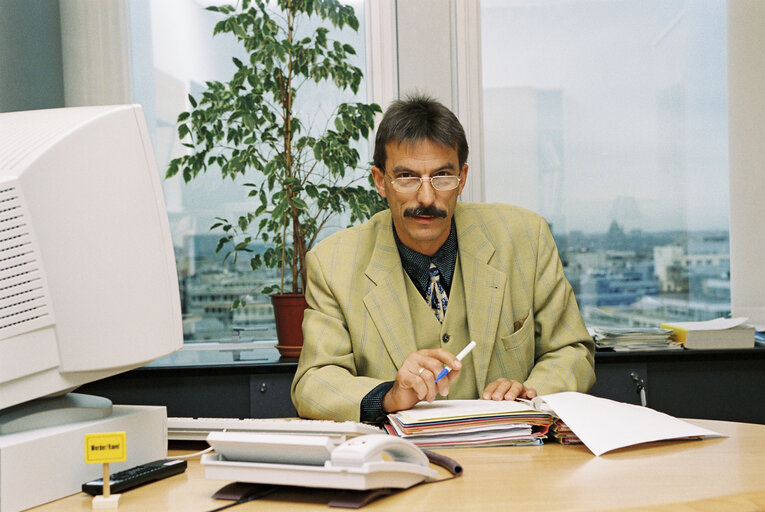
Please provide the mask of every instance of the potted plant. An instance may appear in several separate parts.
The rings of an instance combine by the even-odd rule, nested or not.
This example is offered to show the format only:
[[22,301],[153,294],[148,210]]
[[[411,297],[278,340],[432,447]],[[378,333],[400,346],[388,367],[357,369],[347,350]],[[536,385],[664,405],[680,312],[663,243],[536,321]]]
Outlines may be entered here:
[[[326,113],[327,102],[300,103],[299,91],[308,84],[330,85],[334,91],[358,91],[363,77],[361,69],[350,62],[356,52],[352,46],[332,39],[326,24],[358,30],[354,9],[335,0],[279,0],[275,3],[262,0],[242,0],[239,6],[211,6],[206,9],[222,14],[213,34],[231,33],[247,52],[247,60],[232,59],[236,69],[228,82],[208,82],[199,99],[189,95],[190,109],[177,116],[177,134],[189,152],[169,162],[167,178],[180,174],[187,183],[203,172],[218,170],[223,178],[243,177],[253,209],[235,219],[218,218],[211,228],[224,231],[216,248],[227,259],[248,252],[251,268],[280,268],[280,285],[266,288],[262,293],[271,293],[277,324],[278,347],[283,355],[296,356],[302,343],[301,319],[306,306],[303,293],[306,281],[305,253],[311,248],[330,219],[344,213],[352,224],[365,219],[386,206],[372,186],[368,173],[359,173],[360,155],[356,146],[372,132],[375,114],[382,111],[378,104],[339,102],[330,113]],[[297,308],[297,318],[284,323],[281,319],[283,300]],[[265,242],[266,251],[255,253],[252,240]],[[243,307],[243,298],[234,301],[233,307]],[[323,108],[326,121],[321,121]],[[301,24],[311,24],[307,30]]]

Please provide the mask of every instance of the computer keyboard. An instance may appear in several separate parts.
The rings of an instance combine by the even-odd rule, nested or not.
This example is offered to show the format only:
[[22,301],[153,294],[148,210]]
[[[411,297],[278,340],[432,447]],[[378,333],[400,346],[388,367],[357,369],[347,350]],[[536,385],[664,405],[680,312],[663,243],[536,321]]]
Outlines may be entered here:
[[335,435],[351,438],[359,435],[384,433],[383,429],[370,425],[353,421],[338,422],[327,420],[294,419],[282,418],[269,419],[255,418],[203,418],[169,417],[167,421],[168,425],[168,440],[205,440],[210,432],[260,432]]

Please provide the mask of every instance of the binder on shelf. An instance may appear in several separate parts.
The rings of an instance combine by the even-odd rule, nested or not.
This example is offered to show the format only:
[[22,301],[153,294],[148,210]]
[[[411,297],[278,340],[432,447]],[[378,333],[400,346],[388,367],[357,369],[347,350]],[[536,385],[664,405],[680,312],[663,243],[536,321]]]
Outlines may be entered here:
[[670,350],[683,349],[682,344],[670,339],[673,330],[669,329],[652,327],[648,328],[634,327],[589,327],[588,331],[592,337],[598,350],[626,351],[633,350]]
[[672,339],[681,343],[688,349],[715,349],[748,348],[754,347],[755,331],[753,326],[744,323],[749,319],[742,317],[735,318],[719,318],[707,321],[691,322],[670,322],[661,324],[662,328],[673,329]]

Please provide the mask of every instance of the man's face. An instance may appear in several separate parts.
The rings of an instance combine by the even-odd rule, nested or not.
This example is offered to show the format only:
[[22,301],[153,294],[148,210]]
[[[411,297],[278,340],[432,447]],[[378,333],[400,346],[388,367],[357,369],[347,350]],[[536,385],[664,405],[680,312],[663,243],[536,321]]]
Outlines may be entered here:
[[[427,139],[412,144],[395,141],[389,142],[386,146],[386,156],[385,171],[373,166],[372,173],[376,187],[381,196],[387,200],[392,216],[397,235],[403,244],[413,250],[431,256],[438,250],[448,237],[457,199],[465,185],[468,167],[465,163],[460,169],[457,148],[443,147]],[[429,182],[423,182],[415,192],[401,192],[395,189],[390,180],[403,177],[434,177],[441,175],[461,176],[461,180],[456,189],[444,191],[435,190]]]

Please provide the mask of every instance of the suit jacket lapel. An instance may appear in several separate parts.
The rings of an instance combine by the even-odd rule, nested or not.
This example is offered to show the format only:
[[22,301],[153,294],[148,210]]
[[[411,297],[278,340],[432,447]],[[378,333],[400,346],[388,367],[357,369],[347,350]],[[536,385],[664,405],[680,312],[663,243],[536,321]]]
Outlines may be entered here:
[[471,339],[476,341],[477,345],[472,354],[478,392],[482,392],[486,384],[486,375],[494,346],[500,316],[507,277],[504,273],[494,268],[488,264],[495,252],[494,246],[485,235],[479,223],[457,204],[455,215],[455,221],[457,228],[459,249],[465,292],[465,299],[468,327]]
[[400,368],[407,355],[417,350],[407,296],[406,286],[399,255],[392,232],[392,222],[389,215],[381,223],[371,259],[365,273],[374,285],[364,298],[364,303],[396,367]]

